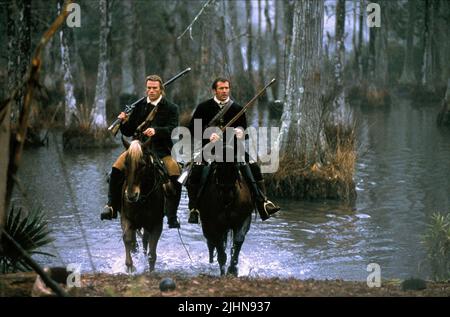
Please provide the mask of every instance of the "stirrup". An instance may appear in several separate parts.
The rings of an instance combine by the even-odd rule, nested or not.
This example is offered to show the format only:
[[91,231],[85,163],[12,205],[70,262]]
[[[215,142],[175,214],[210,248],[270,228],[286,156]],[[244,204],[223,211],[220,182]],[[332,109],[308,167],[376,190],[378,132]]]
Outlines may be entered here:
[[269,216],[270,214],[270,216],[278,212],[281,208],[269,200],[266,200],[264,203],[264,209]]
[[194,208],[190,210],[189,219],[188,218],[188,223],[193,224],[199,224],[199,211],[196,209]]
[[101,220],[111,220],[117,218],[117,212],[114,211],[113,207],[109,206],[110,205],[105,205],[104,210],[101,214]]

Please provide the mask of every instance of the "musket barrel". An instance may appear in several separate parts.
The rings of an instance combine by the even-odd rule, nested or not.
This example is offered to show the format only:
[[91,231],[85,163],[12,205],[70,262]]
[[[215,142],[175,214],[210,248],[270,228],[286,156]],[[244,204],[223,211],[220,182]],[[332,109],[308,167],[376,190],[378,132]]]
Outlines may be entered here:
[[276,79],[274,77],[269,83],[258,92],[258,94],[253,97],[240,111],[240,112],[235,115],[222,129],[222,131],[225,131],[225,129],[231,126],[247,109],[267,90],[268,86],[269,88],[274,82],[275,84]]

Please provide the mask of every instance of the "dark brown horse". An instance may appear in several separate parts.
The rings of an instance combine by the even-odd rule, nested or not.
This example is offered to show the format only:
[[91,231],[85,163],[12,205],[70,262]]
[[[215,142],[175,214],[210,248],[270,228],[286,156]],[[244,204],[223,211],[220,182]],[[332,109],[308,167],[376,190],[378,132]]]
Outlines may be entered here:
[[225,275],[227,258],[226,249],[228,234],[231,230],[233,241],[231,251],[231,258],[227,273],[237,276],[238,272],[238,263],[240,251],[251,223],[251,215],[254,208],[251,198],[251,194],[249,189],[239,171],[239,166],[234,163],[214,163],[210,166],[204,167],[209,169],[209,175],[206,181],[202,195],[199,200],[198,205],[203,233],[207,241],[210,257],[210,263],[213,263],[213,251],[217,249],[217,258],[220,268],[221,275]]
[[131,255],[131,251],[136,250],[136,230],[144,229],[143,242],[144,253],[147,253],[147,245],[148,247],[148,259],[150,272],[154,270],[156,260],[157,256],[156,251],[159,238],[160,238],[163,226],[164,206],[163,179],[159,172],[158,167],[159,162],[157,156],[147,149],[147,144],[143,144],[137,140],[130,143],[122,139],[127,151],[125,162],[125,181],[122,192],[121,224],[123,233],[123,239],[125,247],[126,257],[125,263],[129,272],[133,271],[133,263]]

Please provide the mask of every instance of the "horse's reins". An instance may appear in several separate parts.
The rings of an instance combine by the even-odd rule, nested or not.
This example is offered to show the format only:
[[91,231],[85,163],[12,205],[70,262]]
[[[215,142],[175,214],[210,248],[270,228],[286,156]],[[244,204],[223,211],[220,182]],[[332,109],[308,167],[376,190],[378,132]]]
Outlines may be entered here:
[[187,249],[185,244],[182,238],[181,233],[179,228],[177,228],[178,233],[181,243],[185,250],[191,262],[193,263],[193,261],[188,250]]

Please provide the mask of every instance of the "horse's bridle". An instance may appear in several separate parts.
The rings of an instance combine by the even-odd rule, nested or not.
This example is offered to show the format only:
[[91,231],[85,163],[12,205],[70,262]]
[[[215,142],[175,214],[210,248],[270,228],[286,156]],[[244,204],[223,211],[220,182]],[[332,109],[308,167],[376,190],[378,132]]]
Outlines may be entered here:
[[145,194],[141,193],[138,200],[136,201],[132,201],[128,199],[128,196],[126,191],[125,190],[124,197],[124,198],[127,202],[128,203],[133,204],[145,202],[148,197],[154,192],[156,191],[157,187],[161,184],[162,178],[156,169],[156,164],[160,163],[159,162],[157,158],[154,158],[155,155],[151,152],[148,153],[150,160],[152,166],[154,178],[153,185],[150,191]]

